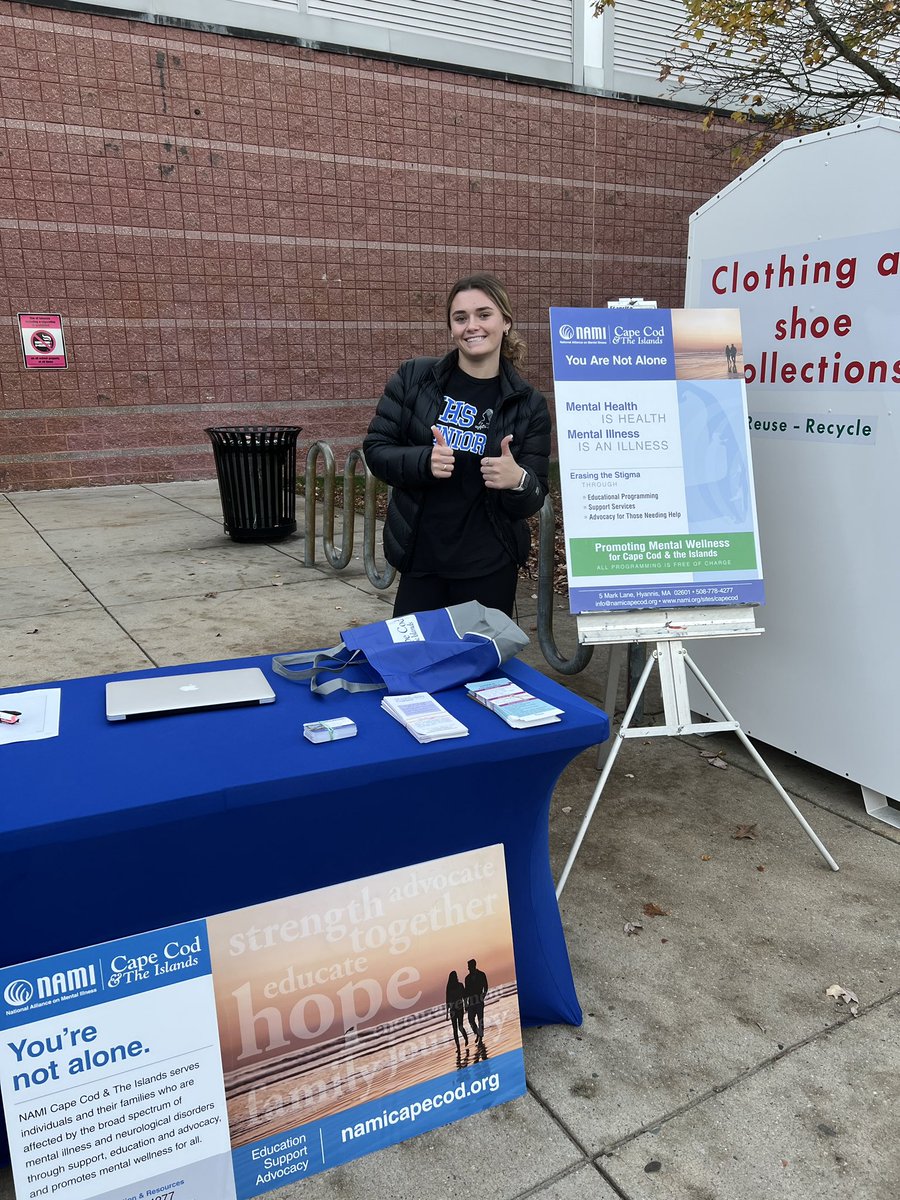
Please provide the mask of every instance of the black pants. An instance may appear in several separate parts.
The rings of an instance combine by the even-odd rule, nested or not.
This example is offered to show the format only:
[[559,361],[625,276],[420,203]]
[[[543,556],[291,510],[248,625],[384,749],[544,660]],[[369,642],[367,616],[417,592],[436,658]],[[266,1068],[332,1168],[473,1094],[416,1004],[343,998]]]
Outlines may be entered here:
[[411,576],[401,575],[395,600],[393,615],[397,617],[420,611],[426,611],[474,600],[512,616],[516,597],[518,568],[511,562],[490,575],[463,579],[449,579],[436,575]]

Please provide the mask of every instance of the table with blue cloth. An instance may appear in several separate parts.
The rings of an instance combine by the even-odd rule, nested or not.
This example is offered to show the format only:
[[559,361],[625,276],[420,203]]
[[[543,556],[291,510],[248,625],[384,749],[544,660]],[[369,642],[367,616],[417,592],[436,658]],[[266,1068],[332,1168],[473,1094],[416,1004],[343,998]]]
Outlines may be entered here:
[[[505,851],[522,1024],[582,1021],[555,896],[548,851],[548,812],[553,788],[563,768],[575,755],[609,736],[604,713],[522,663],[510,662],[498,671],[565,712],[559,723],[515,731],[460,689],[440,693],[439,700],[469,728],[469,736],[421,745],[379,706],[383,692],[313,696],[308,685],[274,675],[269,657],[129,673],[118,679],[259,665],[277,694],[275,704],[111,723],[105,718],[105,676],[61,682],[62,688],[59,737],[0,746],[0,966],[17,963],[501,842]],[[358,737],[315,746],[302,736],[302,723],[336,715],[355,719]]]

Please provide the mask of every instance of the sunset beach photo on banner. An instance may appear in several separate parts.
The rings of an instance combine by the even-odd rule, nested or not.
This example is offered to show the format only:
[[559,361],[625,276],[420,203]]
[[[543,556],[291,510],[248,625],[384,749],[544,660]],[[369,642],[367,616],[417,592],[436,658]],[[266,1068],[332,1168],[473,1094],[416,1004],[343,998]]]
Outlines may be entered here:
[[675,361],[675,378],[680,379],[700,380],[723,379],[741,379],[743,374],[743,360],[739,309],[672,309],[671,316]]
[[[235,1148],[278,1136],[353,1109],[437,1079],[457,1088],[474,1068],[481,1073],[498,1057],[522,1052],[503,847],[495,845],[209,918],[208,924],[232,1144]],[[442,1124],[475,1109],[462,1086],[459,1104],[447,1108]]]

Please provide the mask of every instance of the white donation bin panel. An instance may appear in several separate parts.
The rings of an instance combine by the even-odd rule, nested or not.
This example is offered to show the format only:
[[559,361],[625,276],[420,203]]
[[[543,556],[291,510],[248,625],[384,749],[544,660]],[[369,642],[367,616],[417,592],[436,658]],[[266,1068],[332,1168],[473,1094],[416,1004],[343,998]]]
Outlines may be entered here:
[[[892,798],[900,798],[900,739],[896,727],[900,675],[900,463],[900,203],[900,121],[876,118],[783,143],[691,217],[685,306],[739,308],[743,338],[739,361],[745,373],[762,555],[766,565],[767,604],[760,617],[766,631],[760,639],[725,639],[691,648],[698,663],[748,734]],[[697,692],[698,709],[708,711]]]

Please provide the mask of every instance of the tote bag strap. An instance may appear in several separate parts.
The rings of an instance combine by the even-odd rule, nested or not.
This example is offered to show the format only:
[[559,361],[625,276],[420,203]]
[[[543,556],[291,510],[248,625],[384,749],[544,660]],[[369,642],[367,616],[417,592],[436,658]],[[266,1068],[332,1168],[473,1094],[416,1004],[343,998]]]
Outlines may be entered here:
[[[313,693],[324,696],[342,689],[350,693],[383,690],[386,686],[383,681],[371,682],[355,681],[343,678],[341,674],[350,666],[367,663],[361,651],[353,651],[347,657],[347,646],[342,642],[326,650],[307,651],[274,656],[272,660],[273,671],[286,679],[299,682],[310,680],[310,688]],[[319,676],[331,673],[331,677],[320,682]]]

